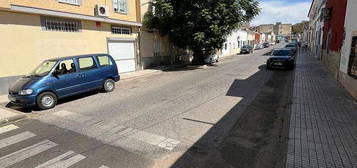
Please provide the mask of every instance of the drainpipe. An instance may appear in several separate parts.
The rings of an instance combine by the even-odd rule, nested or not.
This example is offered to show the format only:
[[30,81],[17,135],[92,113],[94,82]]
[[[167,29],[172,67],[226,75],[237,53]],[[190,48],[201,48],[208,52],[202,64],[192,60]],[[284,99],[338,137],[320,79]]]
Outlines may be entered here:
[[141,27],[139,27],[138,38],[138,50],[137,48],[138,55],[137,53],[138,58],[136,59],[138,59],[138,63],[140,67],[140,70],[143,70],[142,61],[141,63],[142,58],[141,47]]

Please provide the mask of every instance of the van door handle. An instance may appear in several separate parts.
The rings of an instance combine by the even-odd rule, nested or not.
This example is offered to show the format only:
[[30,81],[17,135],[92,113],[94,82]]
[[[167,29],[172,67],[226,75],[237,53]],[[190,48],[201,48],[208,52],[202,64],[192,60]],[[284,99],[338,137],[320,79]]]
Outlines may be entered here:
[[77,77],[82,78],[86,77],[85,76],[84,74],[78,74]]

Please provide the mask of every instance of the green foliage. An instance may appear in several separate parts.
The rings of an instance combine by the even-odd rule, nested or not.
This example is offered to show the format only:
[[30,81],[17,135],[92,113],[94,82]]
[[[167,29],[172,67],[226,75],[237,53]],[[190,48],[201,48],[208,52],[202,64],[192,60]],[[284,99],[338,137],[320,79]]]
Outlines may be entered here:
[[221,49],[226,37],[243,22],[248,22],[259,14],[260,10],[258,6],[260,4],[255,0],[155,0],[152,5],[155,9],[154,13],[150,11],[145,14],[143,23],[148,28],[157,30],[163,35],[167,35],[172,43],[181,48],[188,48],[194,52],[194,57],[202,60],[217,49]]
[[300,22],[302,23],[298,23],[292,26],[292,34],[302,34],[304,30],[304,25],[305,27],[306,22]]

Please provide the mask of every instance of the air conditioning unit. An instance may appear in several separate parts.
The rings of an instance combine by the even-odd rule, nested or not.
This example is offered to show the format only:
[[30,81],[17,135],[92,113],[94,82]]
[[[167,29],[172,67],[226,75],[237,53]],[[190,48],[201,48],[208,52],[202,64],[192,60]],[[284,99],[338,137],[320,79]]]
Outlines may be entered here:
[[109,7],[105,5],[96,5],[95,11],[95,15],[98,16],[105,17],[109,17]]

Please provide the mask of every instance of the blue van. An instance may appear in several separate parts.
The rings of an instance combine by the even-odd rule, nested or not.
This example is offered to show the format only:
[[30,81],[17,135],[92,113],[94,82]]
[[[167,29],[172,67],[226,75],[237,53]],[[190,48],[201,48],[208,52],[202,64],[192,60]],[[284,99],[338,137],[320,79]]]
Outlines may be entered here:
[[56,104],[58,99],[98,89],[102,89],[106,92],[112,92],[115,88],[115,82],[119,81],[120,79],[118,72],[117,66],[113,58],[107,54],[92,54],[88,55],[84,55],[67,57],[45,60],[29,74],[17,80],[9,89],[9,99],[12,103],[26,107],[31,107],[36,106],[43,110],[53,108]]

